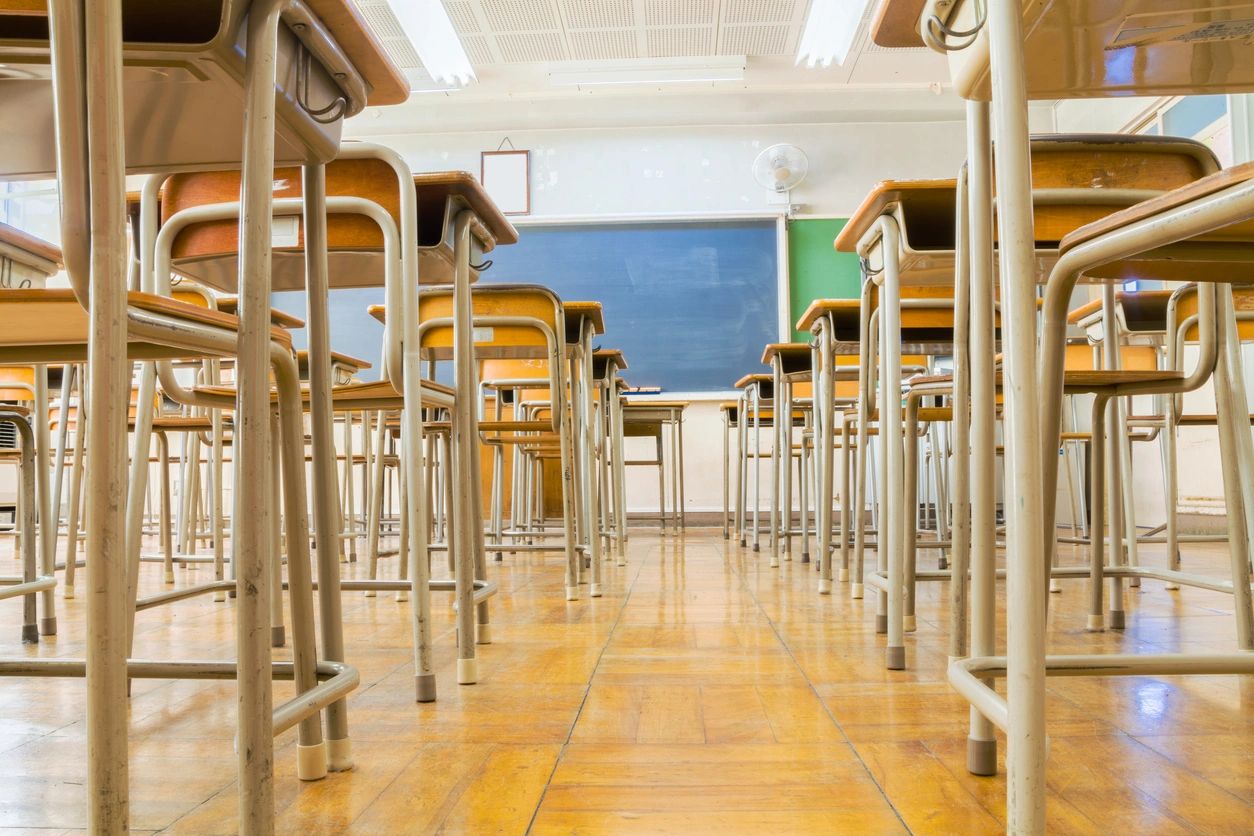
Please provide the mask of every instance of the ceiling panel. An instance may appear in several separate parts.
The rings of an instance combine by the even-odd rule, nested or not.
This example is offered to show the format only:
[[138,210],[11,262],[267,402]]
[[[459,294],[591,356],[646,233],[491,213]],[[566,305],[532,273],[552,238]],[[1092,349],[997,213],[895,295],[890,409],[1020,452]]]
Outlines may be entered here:
[[496,36],[496,43],[504,63],[533,63],[563,61],[569,59],[562,34],[558,32],[526,32],[501,34]]
[[648,28],[646,36],[647,56],[653,58],[709,56],[714,52],[715,30],[712,26],[675,26],[663,28]]
[[638,57],[639,51],[636,33],[631,29],[613,29],[609,30],[576,30],[569,33],[570,57],[576,60],[629,59]]
[[560,6],[562,19],[568,29],[633,28],[636,24],[635,4],[632,0],[561,0]]
[[728,24],[790,23],[797,14],[798,6],[804,11],[806,4],[803,0],[723,0],[723,11],[722,22]]
[[[486,69],[500,64],[535,64],[571,60],[589,61],[718,56],[789,56],[796,52],[810,0],[443,0],[473,66]],[[873,44],[866,30],[872,14],[870,10],[845,67],[845,79],[856,83],[894,83],[904,75],[889,68],[899,58],[903,68],[921,65],[920,50],[886,50]],[[354,0],[397,64],[408,69],[421,64],[392,14],[388,0]]]
[[555,3],[550,0],[471,0],[470,5],[479,7],[483,12],[491,31],[499,33],[532,31],[555,30],[560,29],[560,19]]
[[660,26],[692,24],[712,25],[718,18],[718,0],[645,0],[645,26]]
[[785,25],[770,25],[766,26],[735,26],[722,28],[718,53],[722,55],[771,55],[786,54],[791,52],[789,41],[789,27]]

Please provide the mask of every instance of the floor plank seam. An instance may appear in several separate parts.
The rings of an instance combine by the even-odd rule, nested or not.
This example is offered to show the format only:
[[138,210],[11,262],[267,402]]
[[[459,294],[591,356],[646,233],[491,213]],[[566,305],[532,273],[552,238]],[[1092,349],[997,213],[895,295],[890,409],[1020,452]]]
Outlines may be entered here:
[[[862,769],[870,779],[883,799],[906,832],[914,833],[905,821],[900,810],[893,803],[863,757],[831,710],[826,701],[822,699],[815,685],[803,666],[798,662],[792,649],[779,630],[776,622],[767,612],[748,580],[747,575],[742,571],[743,561],[734,561],[732,564],[746,591],[764,617],[792,663],[797,669],[805,681],[807,686],[818,701],[824,713],[840,733],[844,741]],[[779,579],[783,572],[782,567],[772,577]]]
[[531,833],[553,779],[570,743],[579,720],[582,715],[598,670],[626,611],[627,604],[648,558],[628,565],[635,571],[624,591],[623,598],[613,623],[607,633],[600,652],[590,674],[579,705],[571,722],[566,738],[558,752],[550,772],[526,827],[525,834]]

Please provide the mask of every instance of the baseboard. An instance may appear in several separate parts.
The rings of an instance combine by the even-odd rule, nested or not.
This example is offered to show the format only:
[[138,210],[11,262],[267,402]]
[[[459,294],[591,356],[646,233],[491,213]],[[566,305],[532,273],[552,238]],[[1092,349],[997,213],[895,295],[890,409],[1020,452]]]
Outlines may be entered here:
[[1223,514],[1218,515],[1212,514],[1182,513],[1177,515],[1177,527],[1180,534],[1208,535],[1221,534],[1227,532],[1227,517]]

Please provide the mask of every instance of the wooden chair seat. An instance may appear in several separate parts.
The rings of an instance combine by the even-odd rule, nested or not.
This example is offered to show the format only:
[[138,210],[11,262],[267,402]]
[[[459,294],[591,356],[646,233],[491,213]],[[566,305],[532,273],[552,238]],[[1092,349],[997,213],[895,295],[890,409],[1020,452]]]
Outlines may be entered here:
[[1123,370],[1111,370],[1100,369],[1086,371],[1076,370],[1064,372],[1064,387],[1067,392],[1090,391],[1130,383],[1157,383],[1170,384],[1185,380],[1185,373],[1167,370],[1147,370],[1143,369]]
[[[545,325],[564,343],[565,323],[562,303],[549,288],[531,284],[498,284],[472,294],[473,316],[478,317],[527,317]],[[548,357],[548,345],[545,337],[534,324],[496,325],[475,329],[475,354],[480,359],[536,359]],[[419,321],[453,320],[453,293],[450,287],[425,288],[419,292]],[[449,324],[426,329],[420,339],[424,359],[445,360],[452,359],[453,329]],[[366,311],[381,323],[386,323],[388,313],[385,305],[371,305]]]
[[[1184,414],[1177,417],[1176,422],[1177,426],[1217,426],[1217,414],[1200,414]],[[1160,415],[1137,415],[1128,417],[1128,422],[1139,422],[1148,423],[1165,421],[1164,416]],[[1254,414],[1250,414],[1250,425],[1254,425]]]
[[[330,351],[332,373],[341,379],[332,381],[338,384],[346,384],[360,371],[369,369],[373,366],[367,361],[335,351]],[[302,349],[296,352],[299,376],[304,380],[308,380],[310,371],[308,350]]]
[[[332,387],[332,406],[334,411],[345,412],[365,410],[401,410],[404,405],[403,396],[396,391],[388,380],[369,382],[358,382]],[[455,395],[451,388],[433,381],[423,380],[422,387],[424,406],[442,406]],[[228,386],[197,386],[195,391],[207,394],[235,396],[235,388]],[[309,405],[310,391],[305,384],[301,389],[303,406],[307,409]],[[271,401],[277,403],[278,394],[276,390],[271,390]],[[432,403],[426,403],[425,399],[442,395]]]
[[10,277],[18,282],[45,278],[58,272],[63,267],[63,258],[61,250],[55,246],[6,223],[0,222],[0,263],[7,264],[11,262],[16,269],[10,268],[16,274]]
[[[1104,279],[1149,278],[1190,281],[1244,282],[1254,280],[1254,219],[1248,219],[1198,237],[1092,270],[1089,275]],[[1254,182],[1254,161],[1220,171],[1076,229],[1060,241],[1060,252],[1064,253],[1097,238],[1231,188]]]
[[[270,319],[272,325],[294,330],[303,328],[306,324],[301,318],[272,307],[270,311]],[[238,316],[238,296],[220,296],[215,300],[218,311]],[[177,297],[177,290],[175,296]]]
[[[419,279],[426,285],[452,282],[453,254],[448,228],[453,205],[467,205],[485,224],[473,232],[483,252],[517,241],[517,232],[474,177],[465,171],[418,173],[412,178],[418,201]],[[332,288],[384,286],[384,234],[376,222],[360,214],[330,213],[327,218],[329,283]],[[238,221],[228,220],[192,224],[181,231],[171,248],[175,270],[215,289],[234,293],[238,268]],[[326,195],[360,197],[380,205],[399,225],[401,196],[395,170],[382,159],[336,159],[326,165]],[[161,195],[162,222],[183,209],[238,200],[241,178],[237,170],[180,173],[167,179]],[[275,223],[289,225],[290,236],[273,247],[273,290],[303,290],[305,283],[303,222],[298,215]],[[299,168],[278,168],[274,175],[274,198],[300,198],[304,192]]]
[[[0,360],[7,356],[32,360],[81,362],[86,360],[90,327],[88,315],[70,289],[44,289],[40,290],[0,290]],[[235,316],[153,294],[132,291],[127,294],[130,308],[157,314],[187,323],[237,331],[240,323]],[[164,359],[203,356],[204,352],[176,348],[132,339],[128,344],[128,355],[136,359]],[[285,346],[291,346],[291,336],[284,328],[271,327],[271,339]]]
[[[213,428],[213,423],[211,418],[207,416],[161,416],[153,418],[152,427],[153,431],[180,432],[210,432]],[[131,417],[128,425],[133,429],[135,425],[135,418]]]

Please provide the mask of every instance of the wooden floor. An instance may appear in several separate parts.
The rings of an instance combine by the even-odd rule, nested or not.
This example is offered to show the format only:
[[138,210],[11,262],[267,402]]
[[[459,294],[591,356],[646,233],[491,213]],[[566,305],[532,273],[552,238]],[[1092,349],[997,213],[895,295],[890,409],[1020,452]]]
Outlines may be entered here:
[[[492,606],[495,644],[481,648],[481,683],[454,685],[450,596],[437,594],[440,701],[423,707],[413,702],[407,606],[390,595],[345,594],[348,646],[363,682],[349,702],[357,769],[303,785],[294,776],[294,731],[278,738],[276,789],[280,832],[314,833],[998,833],[1004,830],[1004,779],[971,777],[963,768],[967,707],[945,682],[943,584],[922,587],[918,631],[908,638],[908,671],[884,670],[882,641],[872,630],[874,600],[850,601],[846,587],[821,599],[811,566],[791,561],[772,571],[765,557],[729,545],[715,530],[662,537],[643,530],[633,535],[626,569],[607,564],[607,597],[566,604],[559,556],[509,556],[495,571],[503,590]],[[1049,822],[1055,833],[1250,833],[1254,828],[1254,677],[1053,680],[1050,684]],[[131,701],[133,826],[140,830],[197,834],[235,831],[234,685],[139,681]],[[0,693],[0,827],[57,833],[85,827],[83,682],[8,679]],[[1084,581],[1070,581],[1054,603],[1050,642],[1055,651],[1116,650],[1152,652],[1233,648],[1231,598],[1203,591],[1168,592],[1156,581],[1130,592],[1126,632],[1090,635],[1083,630]],[[231,606],[200,599],[139,615],[136,656],[230,658],[233,654]],[[61,635],[30,650],[17,643],[20,603],[0,601],[0,655],[81,656],[83,601],[61,602]],[[1186,569],[1220,573],[1225,559],[1216,547],[1193,547],[1186,553]],[[160,589],[160,566],[147,564],[143,584]],[[179,571],[180,584],[209,576],[203,569]],[[0,565],[10,566],[11,543],[0,541]]]

